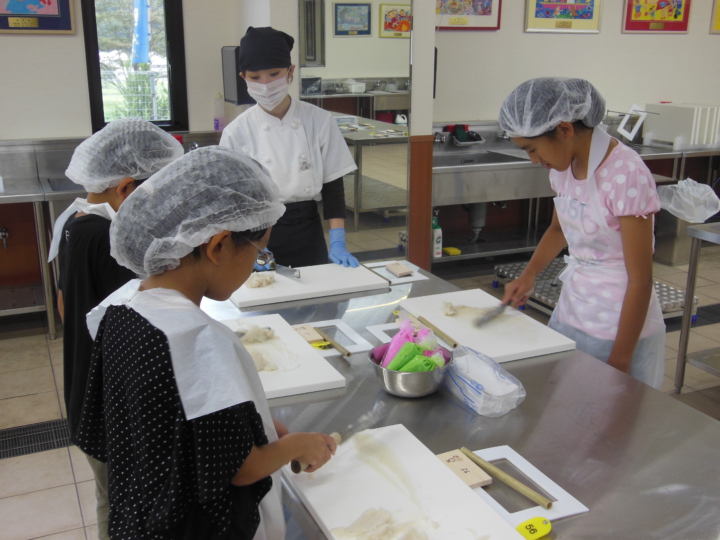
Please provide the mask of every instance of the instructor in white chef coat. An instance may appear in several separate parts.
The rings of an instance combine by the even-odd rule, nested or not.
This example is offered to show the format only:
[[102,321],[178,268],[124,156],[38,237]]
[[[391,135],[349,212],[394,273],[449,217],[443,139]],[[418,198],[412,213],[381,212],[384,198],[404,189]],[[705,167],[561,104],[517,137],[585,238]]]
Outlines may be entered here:
[[[250,156],[266,168],[280,191],[280,200],[288,209],[273,228],[268,248],[274,255],[277,263],[287,266],[298,267],[325,264],[330,260],[339,265],[356,267],[360,263],[346,249],[344,224],[345,204],[343,177],[357,168],[332,114],[311,104],[292,99],[287,92],[295,70],[290,54],[295,40],[287,34],[269,27],[257,28],[250,27],[240,42],[239,55],[240,74],[247,83],[249,95],[258,102],[229,124],[223,133],[220,145]],[[317,203],[323,200],[323,215],[330,223],[330,248],[328,253]]]

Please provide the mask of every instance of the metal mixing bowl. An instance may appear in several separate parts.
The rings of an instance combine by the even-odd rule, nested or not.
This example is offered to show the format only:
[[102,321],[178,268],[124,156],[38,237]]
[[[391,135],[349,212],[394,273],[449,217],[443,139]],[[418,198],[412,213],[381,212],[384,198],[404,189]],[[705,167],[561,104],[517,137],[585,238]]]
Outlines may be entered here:
[[387,392],[398,397],[413,398],[418,398],[434,393],[441,385],[445,377],[447,370],[454,360],[454,352],[450,350],[450,361],[442,368],[426,372],[402,372],[389,370],[378,365],[377,361],[373,359],[373,351],[368,352],[368,358],[374,369],[381,386]]

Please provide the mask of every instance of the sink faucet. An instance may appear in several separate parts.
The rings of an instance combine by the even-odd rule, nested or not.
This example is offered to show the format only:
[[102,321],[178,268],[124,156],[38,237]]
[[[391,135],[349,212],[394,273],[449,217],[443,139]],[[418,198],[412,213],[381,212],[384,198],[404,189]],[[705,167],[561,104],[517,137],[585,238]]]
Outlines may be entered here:
[[503,131],[502,134],[498,135],[497,138],[499,140],[509,141],[510,139],[510,137],[508,136],[506,131]]
[[442,144],[446,142],[446,137],[443,133],[439,132],[435,132],[434,135],[434,143],[438,143]]
[[385,85],[386,83],[387,82],[383,80],[380,80],[376,81],[374,86],[374,90],[381,90],[381,86]]

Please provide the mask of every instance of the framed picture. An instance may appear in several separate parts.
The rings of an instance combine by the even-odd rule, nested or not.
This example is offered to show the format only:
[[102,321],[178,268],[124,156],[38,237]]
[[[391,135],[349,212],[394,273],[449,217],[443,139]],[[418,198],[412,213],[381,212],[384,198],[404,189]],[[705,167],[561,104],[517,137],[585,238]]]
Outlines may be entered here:
[[0,0],[0,33],[33,34],[75,34],[73,6],[73,0]]
[[435,25],[437,30],[498,30],[500,26],[502,0],[435,0],[436,6],[436,21]]
[[570,2],[559,0],[544,1],[540,0],[526,0],[526,19],[525,32],[592,33],[599,33],[599,27],[601,8],[601,0],[577,0]]
[[711,22],[711,26],[710,33],[715,34],[720,34],[720,0],[714,0],[713,10]]
[[409,38],[411,27],[411,5],[399,4],[380,4],[380,32],[379,37],[384,38]]
[[361,36],[372,36],[371,18],[372,4],[368,3],[333,3],[334,23],[334,37]]
[[691,0],[625,0],[624,19],[622,31],[626,33],[687,33],[688,29]]

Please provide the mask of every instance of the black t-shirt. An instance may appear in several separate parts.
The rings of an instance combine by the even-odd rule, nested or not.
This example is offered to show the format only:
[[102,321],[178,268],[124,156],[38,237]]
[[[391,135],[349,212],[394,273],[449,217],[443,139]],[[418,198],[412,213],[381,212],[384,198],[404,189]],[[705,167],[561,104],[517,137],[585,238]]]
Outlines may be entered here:
[[254,447],[268,444],[261,417],[252,400],[190,420],[186,420],[175,377],[167,336],[134,310],[124,306],[110,306],[99,327],[94,345],[88,380],[88,387],[77,436],[73,441],[86,453],[108,464],[110,510],[109,517],[109,534],[115,540],[252,540],[260,523],[259,504],[272,487],[272,478],[268,477],[248,486],[236,487],[230,483]]
[[78,216],[72,215],[63,227],[59,248],[60,282],[59,287],[63,294],[64,306],[64,335],[63,352],[64,374],[64,395],[71,436],[76,433],[87,384],[88,373],[93,342],[86,325],[86,315],[110,294],[135,277],[133,272],[119,265],[110,255],[110,221],[104,217],[93,215]]

